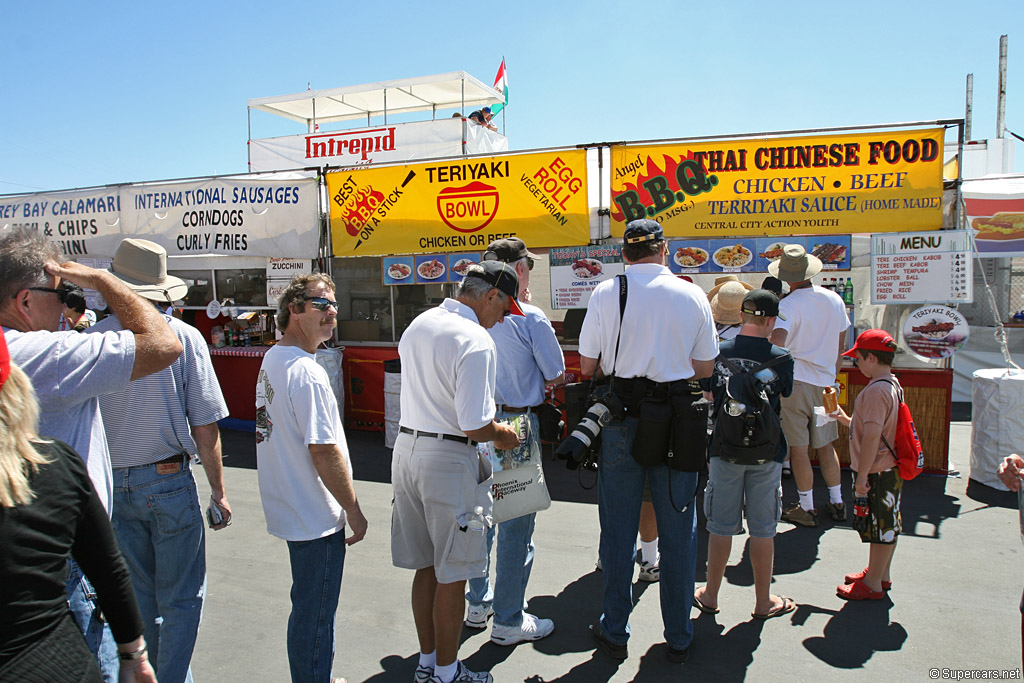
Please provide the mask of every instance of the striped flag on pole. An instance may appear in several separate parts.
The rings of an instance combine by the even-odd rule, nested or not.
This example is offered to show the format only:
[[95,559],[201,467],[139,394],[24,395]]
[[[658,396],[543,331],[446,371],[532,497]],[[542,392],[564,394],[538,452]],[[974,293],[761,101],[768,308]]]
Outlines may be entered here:
[[491,107],[492,114],[496,115],[508,104],[508,83],[506,67],[504,57],[494,80],[493,88],[504,95],[504,103],[499,103]]

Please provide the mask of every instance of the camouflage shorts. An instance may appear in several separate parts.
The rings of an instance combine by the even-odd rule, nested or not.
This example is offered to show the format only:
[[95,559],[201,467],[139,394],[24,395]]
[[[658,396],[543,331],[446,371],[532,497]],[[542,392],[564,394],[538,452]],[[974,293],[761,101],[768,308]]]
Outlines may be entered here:
[[863,543],[894,544],[898,536],[902,531],[902,522],[900,508],[902,482],[897,467],[885,471],[868,475],[868,483],[870,487],[868,494],[869,510],[869,523],[866,529],[859,532]]

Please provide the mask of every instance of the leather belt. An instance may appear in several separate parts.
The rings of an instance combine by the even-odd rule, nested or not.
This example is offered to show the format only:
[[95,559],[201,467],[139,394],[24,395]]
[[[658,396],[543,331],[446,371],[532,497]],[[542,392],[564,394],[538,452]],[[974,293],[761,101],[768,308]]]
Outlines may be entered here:
[[183,463],[191,457],[184,453],[179,453],[169,456],[162,460],[156,462],[151,464],[179,463]]
[[516,407],[499,404],[495,406],[498,412],[513,413],[523,414],[537,411],[536,410],[538,406]]
[[460,436],[413,430],[404,426],[400,426],[399,432],[411,435],[415,437],[422,437],[447,440],[464,444],[471,446],[475,446],[477,442],[466,436]]

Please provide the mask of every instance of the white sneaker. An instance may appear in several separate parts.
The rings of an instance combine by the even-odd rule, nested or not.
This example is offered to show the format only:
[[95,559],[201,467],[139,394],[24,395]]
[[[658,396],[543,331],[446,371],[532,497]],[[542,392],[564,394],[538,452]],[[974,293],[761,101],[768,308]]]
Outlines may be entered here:
[[490,606],[476,606],[470,605],[468,609],[467,617],[465,621],[465,626],[476,629],[482,629],[486,628],[488,618],[493,615],[493,608]]
[[[457,671],[451,683],[493,683],[493,676],[488,672],[473,672],[467,669],[460,659],[457,663]],[[436,674],[431,676],[428,683],[444,683]]]
[[414,676],[414,683],[429,683],[433,675],[434,669],[426,667],[418,664]]
[[554,628],[553,621],[549,619],[540,619],[523,611],[523,617],[521,625],[517,627],[505,626],[496,623],[492,625],[491,641],[499,645],[510,646],[522,642],[539,640],[551,634]]
[[660,567],[659,569],[660,557],[658,562],[653,563],[645,561],[641,562],[638,580],[650,583],[657,582],[660,580]]

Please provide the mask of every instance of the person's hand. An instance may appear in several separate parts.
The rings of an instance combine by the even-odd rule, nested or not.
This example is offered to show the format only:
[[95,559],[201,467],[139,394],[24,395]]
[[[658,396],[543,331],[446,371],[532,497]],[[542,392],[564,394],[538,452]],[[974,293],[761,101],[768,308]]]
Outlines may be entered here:
[[61,264],[50,261],[44,265],[44,269],[48,274],[56,276],[62,280],[67,281],[85,288],[96,289],[96,283],[105,276],[106,271],[89,267],[70,260]]
[[368,527],[368,523],[357,503],[353,510],[346,510],[346,524],[351,532],[345,539],[346,545],[352,545],[358,542],[364,538]]
[[851,418],[840,405],[835,412],[829,414],[829,417],[831,417],[844,426],[849,427],[851,423]]
[[1000,465],[997,473],[1000,480],[1012,491],[1018,491],[1021,486],[1021,480],[1024,479],[1024,459],[1019,455],[1015,453],[1005,458]]
[[856,496],[867,496],[870,486],[866,479],[862,480],[859,477],[855,482],[854,488]]
[[500,423],[494,423],[495,435],[493,439],[494,447],[500,450],[510,450],[518,446],[520,442],[516,431],[507,425]]
[[125,662],[121,662],[118,679],[118,683],[158,683],[155,672],[148,660],[141,660],[137,663]]
[[231,522],[232,512],[226,496],[222,493],[218,494],[215,492],[211,494],[211,502],[217,507],[221,513],[223,520],[220,524],[214,525],[209,528],[215,531],[226,528]]

